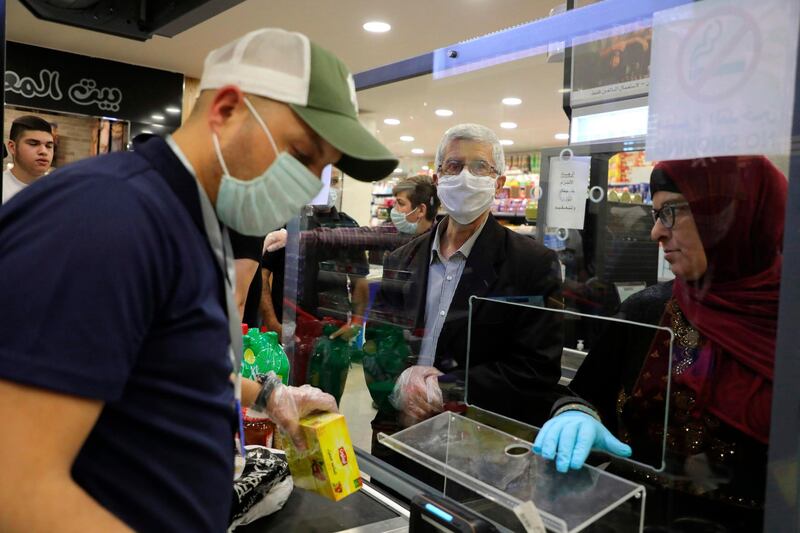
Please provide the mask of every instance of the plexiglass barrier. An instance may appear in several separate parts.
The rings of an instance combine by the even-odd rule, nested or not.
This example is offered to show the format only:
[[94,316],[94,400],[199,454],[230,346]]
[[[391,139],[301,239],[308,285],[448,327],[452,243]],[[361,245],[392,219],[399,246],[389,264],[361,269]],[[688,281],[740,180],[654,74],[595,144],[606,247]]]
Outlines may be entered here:
[[[674,416],[681,416],[678,407],[672,405],[670,391],[673,373],[673,347],[672,314],[637,317],[641,320],[652,319],[656,325],[544,307],[527,303],[537,298],[486,298],[472,297],[470,301],[468,360],[465,383],[466,403],[538,427],[558,408],[566,409],[572,404],[595,411],[604,425],[621,441],[633,448],[632,461],[647,469],[664,470],[670,409],[675,410]],[[491,331],[487,321],[510,315],[525,315],[530,323],[546,324],[550,331],[545,335],[529,335],[526,349],[512,355],[492,351],[492,336],[506,333]],[[635,304],[640,300],[659,297],[652,290],[642,294],[623,308],[636,315],[641,307]],[[676,362],[674,372],[680,376],[691,361],[692,354],[687,354],[687,359]],[[555,352],[549,344],[552,338],[561,339],[563,349]]]
[[564,474],[557,472],[553,463],[531,453],[531,443],[454,413],[445,412],[393,435],[380,434],[379,438],[382,444],[440,474],[445,478],[444,493],[476,509],[500,525],[515,531],[534,531],[539,519],[547,530],[566,533],[580,531],[630,500],[634,511],[628,514],[626,531],[641,530],[645,492],[643,487],[592,467]]

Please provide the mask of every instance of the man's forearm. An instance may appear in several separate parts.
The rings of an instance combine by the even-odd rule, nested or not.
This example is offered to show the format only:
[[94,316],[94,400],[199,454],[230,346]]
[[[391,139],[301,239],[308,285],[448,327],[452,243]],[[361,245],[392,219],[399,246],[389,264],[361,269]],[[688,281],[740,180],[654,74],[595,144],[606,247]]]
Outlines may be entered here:
[[356,278],[354,288],[352,301],[353,309],[352,313],[353,317],[352,323],[356,325],[363,325],[363,319],[369,300],[369,286],[366,278]]
[[68,472],[42,472],[38,478],[34,472],[24,480],[14,482],[6,477],[0,483],[0,510],[0,531],[13,533],[34,531],[65,532],[101,531],[115,533],[132,531],[127,525],[98,503],[71,479]]
[[271,329],[276,329],[280,326],[280,322],[277,317],[273,304],[271,294],[271,279],[270,281],[271,272],[265,268],[262,268],[262,291],[260,301],[260,310],[264,325]]
[[242,378],[242,397],[241,402],[243,407],[251,407],[261,389],[261,385],[257,382],[253,380],[245,378]]

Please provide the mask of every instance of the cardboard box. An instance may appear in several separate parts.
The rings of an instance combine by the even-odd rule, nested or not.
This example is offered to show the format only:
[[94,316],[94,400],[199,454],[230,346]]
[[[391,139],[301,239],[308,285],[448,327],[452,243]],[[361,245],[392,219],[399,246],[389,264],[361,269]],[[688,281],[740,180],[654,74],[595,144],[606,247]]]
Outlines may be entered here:
[[288,464],[296,486],[316,492],[334,501],[338,501],[360,489],[362,485],[360,473],[344,416],[337,413],[324,413],[307,416],[299,421],[304,434],[307,450],[302,453],[298,452],[290,438],[284,436]]

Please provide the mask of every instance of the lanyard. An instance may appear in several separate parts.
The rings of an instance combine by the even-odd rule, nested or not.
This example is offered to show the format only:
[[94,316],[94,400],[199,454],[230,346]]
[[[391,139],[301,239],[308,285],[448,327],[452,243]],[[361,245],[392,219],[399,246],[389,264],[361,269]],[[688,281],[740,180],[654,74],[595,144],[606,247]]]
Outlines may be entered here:
[[221,226],[209,198],[197,179],[196,174],[191,164],[170,135],[166,141],[175,154],[195,179],[198,190],[203,220],[208,240],[218,265],[223,273],[225,288],[226,309],[229,325],[230,341],[228,352],[231,361],[234,374],[234,391],[238,404],[241,400],[241,378],[240,371],[243,354],[243,344],[239,314],[234,295],[235,268],[232,259],[233,255],[232,248],[227,228]]

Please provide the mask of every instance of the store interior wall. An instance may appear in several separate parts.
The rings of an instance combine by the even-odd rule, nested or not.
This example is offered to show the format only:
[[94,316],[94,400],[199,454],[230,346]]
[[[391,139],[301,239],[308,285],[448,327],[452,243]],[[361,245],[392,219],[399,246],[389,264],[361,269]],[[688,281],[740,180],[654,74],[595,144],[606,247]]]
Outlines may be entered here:
[[[359,225],[364,226],[369,225],[370,217],[370,207],[372,196],[372,183],[361,182],[346,175],[344,177],[342,192],[342,211],[350,216],[357,221]],[[376,123],[374,119],[370,119],[360,118],[361,122],[367,130],[374,134],[376,130]]]
[[[97,133],[99,125],[99,118],[85,116],[57,115],[37,110],[35,111],[5,106],[3,129],[6,135],[10,132],[11,123],[20,116],[31,114],[35,114],[57,127],[58,144],[53,163],[53,167],[60,167],[68,163],[92,156],[96,154]],[[12,163],[10,155],[4,160],[5,164]]]
[[184,83],[182,103],[182,122],[184,123],[189,117],[200,92],[200,79],[188,76],[184,76]]

